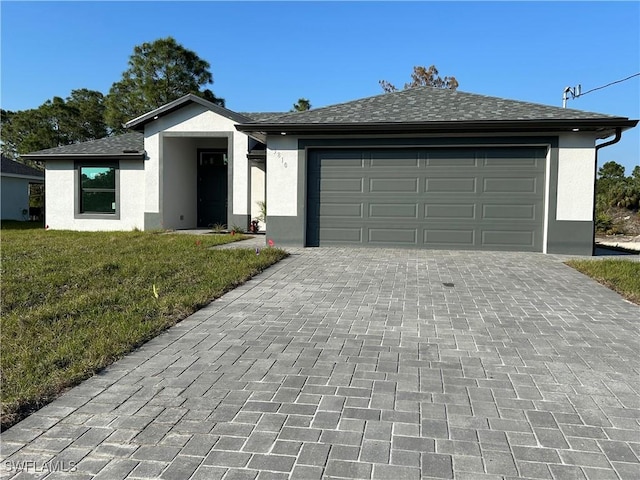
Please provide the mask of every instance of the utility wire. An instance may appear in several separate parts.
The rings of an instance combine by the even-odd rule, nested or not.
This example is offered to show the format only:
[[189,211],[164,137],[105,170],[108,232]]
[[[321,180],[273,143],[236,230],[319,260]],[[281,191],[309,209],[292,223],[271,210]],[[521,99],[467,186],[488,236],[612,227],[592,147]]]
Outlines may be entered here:
[[640,76],[640,72],[639,72],[623,79],[615,81],[605,85],[580,93],[580,95],[576,95],[576,97],[580,97],[597,90],[603,89],[612,85],[626,81],[637,76]]

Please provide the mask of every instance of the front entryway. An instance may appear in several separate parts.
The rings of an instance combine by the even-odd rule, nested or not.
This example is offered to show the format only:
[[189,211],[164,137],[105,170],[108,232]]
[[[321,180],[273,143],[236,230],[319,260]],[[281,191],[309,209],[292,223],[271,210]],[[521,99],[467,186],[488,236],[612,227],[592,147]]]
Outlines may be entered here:
[[197,189],[198,204],[197,209],[198,227],[204,227],[208,228],[217,225],[227,225],[227,201],[228,187],[227,164],[227,155],[225,150],[199,150],[198,155],[197,178],[198,176]]

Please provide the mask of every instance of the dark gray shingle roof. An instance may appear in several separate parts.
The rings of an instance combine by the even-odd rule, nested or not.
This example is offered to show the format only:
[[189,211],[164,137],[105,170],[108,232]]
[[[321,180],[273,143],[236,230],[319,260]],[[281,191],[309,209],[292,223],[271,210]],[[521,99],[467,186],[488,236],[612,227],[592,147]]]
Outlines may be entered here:
[[0,169],[3,174],[21,175],[26,176],[36,177],[44,179],[44,172],[26,165],[10,159],[2,155],[1,158],[1,164]]
[[[426,131],[478,131],[488,129],[511,131],[540,131],[557,129],[560,121],[565,129],[575,126],[586,127],[602,132],[602,137],[610,135],[612,128],[628,128],[636,125],[637,121],[623,117],[563,108],[443,89],[419,87],[302,112],[280,113],[272,112],[236,113],[213,104],[193,95],[186,96],[128,123],[139,129],[158,115],[163,115],[194,102],[242,123],[236,126],[238,130],[248,132],[303,132],[310,131],[344,133],[359,131],[391,131],[405,133],[414,133]],[[144,158],[144,142],[142,133],[132,131],[126,134],[34,152],[22,157],[40,159],[96,157]]]
[[560,120],[619,118],[615,116],[537,104],[457,91],[427,87],[418,87],[301,112],[295,112],[259,121],[270,124],[325,124],[447,122],[492,121]]
[[128,155],[141,156],[144,151],[144,138],[142,133],[138,132],[131,132],[123,134],[85,142],[68,145],[52,148],[30,153],[23,156],[27,158],[75,156],[79,157],[86,156],[124,157]]
[[273,117],[277,117],[285,114],[285,112],[241,112],[240,114],[253,120],[254,121],[263,121]]

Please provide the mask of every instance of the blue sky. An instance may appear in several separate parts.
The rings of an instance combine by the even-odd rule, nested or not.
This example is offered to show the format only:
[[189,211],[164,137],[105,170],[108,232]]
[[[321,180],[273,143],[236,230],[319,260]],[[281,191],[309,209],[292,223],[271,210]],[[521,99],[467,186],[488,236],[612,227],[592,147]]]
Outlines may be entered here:
[[[436,65],[442,75],[454,75],[463,91],[560,106],[564,87],[581,84],[583,92],[640,72],[640,2],[180,2],[15,2],[3,0],[1,4],[1,106],[10,110],[33,109],[54,96],[67,97],[72,89],[87,88],[107,93],[112,83],[119,80],[135,45],[170,35],[210,63],[215,83],[209,88],[227,101],[227,108],[238,111],[287,111],[299,97],[309,98],[314,108],[382,93],[377,81],[385,79],[400,86],[409,79],[413,65]],[[567,102],[569,107],[639,119],[640,115],[640,76]],[[640,161],[640,127],[625,133],[621,143],[601,150],[599,165],[612,159],[625,166],[628,174]]]

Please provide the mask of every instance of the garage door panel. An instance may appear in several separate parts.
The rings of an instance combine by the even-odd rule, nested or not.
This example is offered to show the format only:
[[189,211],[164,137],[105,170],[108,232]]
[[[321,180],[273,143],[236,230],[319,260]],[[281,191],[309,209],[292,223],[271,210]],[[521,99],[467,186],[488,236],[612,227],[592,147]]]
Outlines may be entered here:
[[418,178],[369,178],[369,191],[373,193],[418,193]]
[[476,155],[478,158],[501,159],[536,159],[545,158],[544,148],[537,146],[522,146],[506,147],[493,145],[495,146],[480,147],[476,148]]
[[362,229],[354,227],[325,227],[320,230],[320,235],[319,239],[321,243],[324,242],[351,243],[362,243]]
[[363,205],[360,203],[328,203],[321,203],[319,212],[322,217],[348,217],[356,219],[361,219],[363,216]]
[[363,178],[323,178],[320,182],[320,188],[321,192],[342,192],[361,193],[363,190]]
[[536,206],[528,204],[526,205],[511,205],[489,204],[484,204],[482,207],[482,219],[521,221],[536,220]]
[[507,156],[503,158],[486,158],[482,159],[482,166],[487,167],[493,167],[502,168],[507,167],[510,169],[538,169],[540,160],[535,158],[518,158],[517,161],[511,156]]
[[363,165],[363,152],[359,150],[351,149],[347,150],[328,150],[323,152],[322,156],[318,158],[317,166],[346,165],[357,167]]
[[417,242],[417,237],[418,233],[416,228],[411,229],[409,228],[393,228],[391,229],[384,226],[378,228],[372,227],[368,229],[368,243],[375,244],[385,244],[383,245],[394,244],[411,245],[415,246]]
[[464,219],[471,220],[475,219],[475,215],[476,209],[474,204],[425,204],[424,210],[426,219]]
[[486,247],[522,247],[522,248],[535,246],[534,245],[535,232],[530,230],[523,231],[505,230],[484,230],[482,233],[482,245]]
[[428,228],[424,230],[423,241],[426,246],[437,247],[445,247],[451,245],[471,247],[475,246],[475,231],[467,228],[449,229]]
[[390,203],[386,204],[372,203],[369,206],[369,218],[375,219],[378,218],[392,218],[418,219],[418,206],[415,204],[396,204]]
[[532,177],[485,177],[483,180],[483,192],[488,193],[498,193],[502,194],[506,193],[518,195],[524,193],[535,193],[537,190],[537,185],[536,178]]
[[468,165],[476,163],[477,153],[475,148],[462,148],[458,147],[452,148],[438,148],[422,149],[421,156],[425,158],[427,165],[445,165],[450,164],[454,166],[464,164]]
[[396,169],[397,168],[409,168],[414,169],[419,166],[419,157],[417,152],[372,152],[370,155],[370,165],[373,169],[386,168]]
[[343,167],[363,168],[364,164],[364,160],[361,158],[323,158],[321,164],[321,168],[336,166]]
[[[450,248],[542,251],[546,148],[490,148],[470,147],[445,149],[418,148],[407,150],[381,149],[362,149],[358,152],[310,151],[308,170],[307,245],[338,245],[413,246],[425,248]],[[326,154],[331,162],[324,162]]]
[[400,159],[396,160],[390,159],[371,159],[370,162],[371,167],[378,169],[388,168],[392,170],[401,169],[416,169],[419,165],[419,161],[416,157],[415,159]]
[[429,193],[432,192],[436,193],[440,192],[453,193],[476,193],[476,178],[426,178],[425,187],[425,192]]
[[429,157],[425,159],[425,167],[445,167],[446,169],[457,168],[468,168],[477,166],[477,160],[474,158],[455,158],[437,157],[433,158]]

